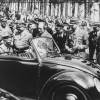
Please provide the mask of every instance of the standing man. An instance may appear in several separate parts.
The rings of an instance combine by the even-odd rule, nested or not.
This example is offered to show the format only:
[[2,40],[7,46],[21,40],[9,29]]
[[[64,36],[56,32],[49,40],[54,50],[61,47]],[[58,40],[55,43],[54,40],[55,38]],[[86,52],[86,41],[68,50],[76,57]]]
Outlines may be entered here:
[[12,35],[12,32],[9,26],[8,26],[6,21],[2,21],[1,23],[0,30],[0,37],[6,36],[4,35],[6,34]]
[[2,37],[2,43],[0,45],[0,55],[8,55],[9,53],[13,53],[13,40],[12,35],[6,32]]
[[93,32],[92,30],[89,34],[89,60],[91,61],[95,61],[93,59],[95,50],[96,50],[97,37],[97,28],[95,27],[93,27]]
[[52,38],[52,35],[49,33],[47,31],[45,27],[46,23],[44,21],[40,21],[38,24],[38,28],[39,34],[38,35],[40,36]]
[[100,28],[98,26],[97,38],[96,51],[96,59],[98,64],[100,65]]

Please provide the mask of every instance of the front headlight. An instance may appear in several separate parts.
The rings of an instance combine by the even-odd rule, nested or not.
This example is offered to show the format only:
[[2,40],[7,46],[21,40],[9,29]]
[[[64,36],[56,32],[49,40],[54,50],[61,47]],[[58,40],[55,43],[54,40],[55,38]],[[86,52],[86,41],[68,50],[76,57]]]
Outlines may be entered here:
[[94,82],[96,89],[97,87],[98,92],[100,92],[100,80],[96,78],[94,78]]

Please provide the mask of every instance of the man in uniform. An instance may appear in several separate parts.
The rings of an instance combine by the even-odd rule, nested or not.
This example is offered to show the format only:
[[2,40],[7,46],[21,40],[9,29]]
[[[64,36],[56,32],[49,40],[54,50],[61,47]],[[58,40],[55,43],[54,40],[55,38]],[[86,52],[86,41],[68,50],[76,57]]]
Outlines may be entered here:
[[89,38],[88,33],[88,29],[86,25],[85,27],[85,25],[82,21],[81,25],[77,26],[77,27],[74,33],[75,35],[74,44],[73,48],[76,52],[77,55],[84,58],[85,59],[87,59],[87,55],[86,50],[88,50],[88,36]]
[[50,33],[49,34],[45,28],[45,22],[44,21],[40,21],[38,25],[39,36],[42,36],[52,38],[52,35]]
[[31,40],[32,40],[32,34],[30,33],[29,32],[26,28],[24,24],[21,24],[17,30],[19,30],[15,33],[14,40],[14,46],[16,50],[16,52],[20,53],[23,52],[24,52],[29,49]]

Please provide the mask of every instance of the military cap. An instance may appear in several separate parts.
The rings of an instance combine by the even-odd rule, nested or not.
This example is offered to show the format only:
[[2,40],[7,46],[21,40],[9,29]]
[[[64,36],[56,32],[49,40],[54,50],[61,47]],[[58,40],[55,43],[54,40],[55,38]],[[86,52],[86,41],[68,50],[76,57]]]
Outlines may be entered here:
[[65,27],[61,24],[56,24],[57,27]]
[[38,18],[33,19],[37,22],[46,22],[44,20],[39,18]]
[[34,20],[30,20],[29,23],[30,24],[36,24],[38,23]]

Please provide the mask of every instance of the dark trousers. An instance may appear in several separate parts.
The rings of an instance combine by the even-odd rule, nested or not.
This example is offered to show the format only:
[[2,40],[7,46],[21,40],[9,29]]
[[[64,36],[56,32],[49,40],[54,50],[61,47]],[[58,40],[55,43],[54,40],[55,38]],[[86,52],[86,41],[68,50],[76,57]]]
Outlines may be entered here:
[[100,53],[100,46],[97,45],[96,50],[96,59]]
[[93,57],[96,49],[96,45],[90,45],[89,48],[89,60],[93,60]]

